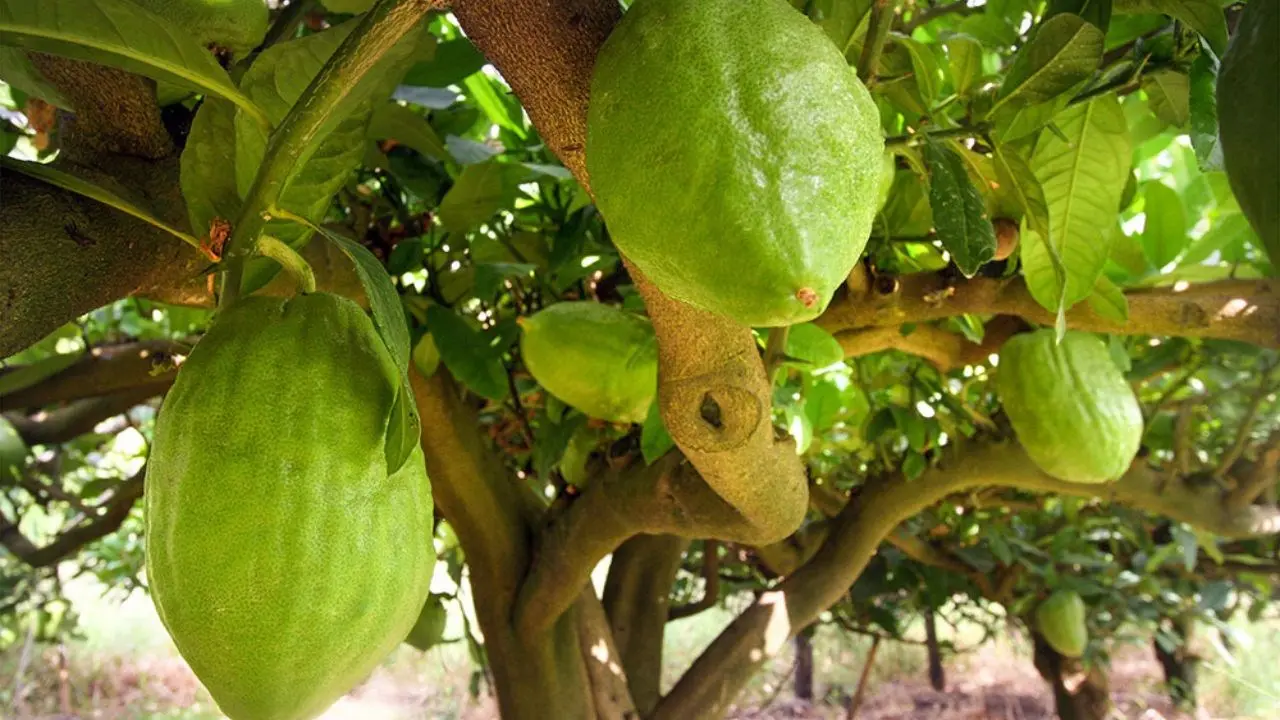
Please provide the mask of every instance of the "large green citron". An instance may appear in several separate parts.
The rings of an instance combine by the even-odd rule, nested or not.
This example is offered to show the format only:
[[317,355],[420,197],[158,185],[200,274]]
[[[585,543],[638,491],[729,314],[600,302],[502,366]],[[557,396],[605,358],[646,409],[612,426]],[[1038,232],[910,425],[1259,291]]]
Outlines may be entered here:
[[1035,617],[1037,629],[1051,647],[1062,655],[1074,658],[1080,657],[1085,651],[1088,641],[1088,633],[1085,606],[1081,597],[1073,591],[1059,589],[1037,607]]
[[1221,63],[1216,93],[1223,159],[1232,190],[1244,214],[1258,234],[1273,266],[1280,268],[1280,159],[1280,0],[1255,0],[1246,5],[1240,19],[1237,32]]
[[615,307],[587,301],[558,303],[522,320],[521,354],[527,368],[539,384],[559,399],[591,416],[615,422],[643,422],[656,394],[657,372],[657,351],[654,331],[649,320]]
[[182,366],[159,414],[147,471],[145,495],[147,572],[155,604],[177,647],[224,712],[235,720],[298,720],[314,717],[365,677],[409,632],[426,600],[434,557],[431,496],[420,447],[397,472],[389,475],[383,446],[400,375],[367,315],[351,300],[321,293],[287,299],[247,297],[222,313]]
[[997,392],[1022,446],[1040,469],[1059,479],[1080,483],[1102,483],[1117,479],[1127,470],[1139,449],[1143,431],[1143,417],[1135,395],[1111,357],[1106,345],[1094,335],[1069,330],[1059,344],[1050,328],[1015,336],[1002,346],[997,377]]
[[883,143],[876,106],[854,72],[819,27],[783,0],[636,0],[601,49],[594,72],[588,114],[586,160],[594,193],[617,247],[666,295],[752,326],[781,326],[806,321],[821,313],[865,247],[879,194]]

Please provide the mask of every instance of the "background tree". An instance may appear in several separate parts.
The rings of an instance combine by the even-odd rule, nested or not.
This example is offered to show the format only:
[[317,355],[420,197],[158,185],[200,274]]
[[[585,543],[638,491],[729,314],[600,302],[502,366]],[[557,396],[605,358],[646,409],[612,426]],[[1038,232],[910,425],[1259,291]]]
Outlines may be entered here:
[[[1268,32],[1261,4],[1001,1],[979,6],[882,1],[795,3],[847,57],[876,99],[886,136],[885,189],[865,257],[816,322],[765,334],[670,299],[626,265],[593,205],[583,152],[594,55],[622,12],[612,1],[456,0],[448,11],[425,0],[288,4],[271,12],[269,29],[242,47],[185,37],[181,22],[124,0],[0,1],[0,42],[8,93],[0,241],[0,395],[7,433],[1,526],[7,639],[51,637],[69,627],[52,567],[68,557],[118,587],[138,583],[143,468],[154,406],[210,318],[217,272],[229,271],[228,292],[293,293],[292,277],[253,249],[264,232],[301,252],[321,289],[367,299],[340,238],[370,249],[394,280],[413,340],[414,390],[424,451],[453,575],[467,568],[487,666],[505,718],[720,717],[752,674],[828,609],[834,622],[897,636],[900,621],[959,598],[1028,626],[1035,603],[1061,585],[1076,589],[1089,604],[1091,703],[1057,694],[1063,717],[1094,717],[1105,704],[1105,650],[1126,628],[1151,634],[1174,660],[1190,615],[1222,626],[1234,606],[1261,613],[1276,573],[1280,313],[1274,228],[1258,221],[1252,193],[1275,177],[1224,173],[1214,81],[1232,32]],[[1042,474],[1013,437],[990,379],[1009,336],[1060,320],[1073,330],[1101,333],[1142,403],[1146,428],[1140,455],[1115,483],[1082,486]],[[534,381],[520,353],[520,321],[568,299],[644,310],[657,337],[658,400],[643,424],[606,423],[563,404]],[[662,625],[739,589],[756,598],[665,695],[660,687]],[[1274,120],[1276,94],[1263,88],[1229,98]],[[1041,649],[1038,666],[1056,689],[1076,665]],[[591,569],[613,554],[604,595],[590,591]]]

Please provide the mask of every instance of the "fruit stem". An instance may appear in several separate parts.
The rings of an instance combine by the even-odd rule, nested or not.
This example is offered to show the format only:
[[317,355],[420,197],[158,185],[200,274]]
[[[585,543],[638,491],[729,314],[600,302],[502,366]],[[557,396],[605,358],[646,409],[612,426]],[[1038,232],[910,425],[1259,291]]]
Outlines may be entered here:
[[307,294],[315,292],[316,288],[316,282],[313,270],[304,258],[292,248],[275,237],[268,235],[262,235],[257,242],[256,248],[258,253],[277,262],[293,277],[302,293]]
[[776,372],[786,355],[785,351],[790,328],[787,326],[770,328],[763,359],[766,375],[772,384]]

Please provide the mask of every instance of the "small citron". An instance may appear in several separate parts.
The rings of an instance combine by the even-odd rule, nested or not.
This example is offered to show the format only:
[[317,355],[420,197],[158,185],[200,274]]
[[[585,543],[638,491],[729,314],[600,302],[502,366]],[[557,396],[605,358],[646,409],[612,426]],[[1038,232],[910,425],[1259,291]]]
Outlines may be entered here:
[[1069,330],[1059,344],[1053,330],[1043,329],[1011,337],[1001,348],[996,383],[1001,403],[1023,448],[1041,470],[1064,481],[1082,483],[1101,483],[1116,480],[1126,471],[1138,452],[1143,432],[1143,418],[1137,399],[1102,341],[1092,334]]
[[368,317],[352,300],[320,293],[290,299],[246,297],[222,312],[182,366],[159,414],[145,484],[146,555],[149,584],[159,615],[185,659],[221,708],[232,720],[301,720],[314,717],[363,679],[410,631],[426,597],[435,553],[431,538],[432,504],[421,448],[415,446],[401,469],[386,467],[387,431],[401,376]]
[[1051,647],[1062,655],[1075,658],[1083,655],[1088,642],[1088,634],[1085,605],[1079,594],[1069,590],[1057,590],[1037,607],[1035,617],[1037,629]]
[[615,422],[643,422],[656,394],[657,372],[657,351],[654,331],[648,319],[615,307],[587,301],[558,303],[522,320],[521,354],[527,368],[540,385],[561,400],[591,416]]
[[752,326],[782,326],[806,321],[821,313],[864,249],[878,201],[883,162],[883,140],[876,106],[850,66],[822,30],[783,0],[636,0],[605,43],[596,60],[589,105],[586,160],[595,196],[617,248],[656,286],[671,297]]

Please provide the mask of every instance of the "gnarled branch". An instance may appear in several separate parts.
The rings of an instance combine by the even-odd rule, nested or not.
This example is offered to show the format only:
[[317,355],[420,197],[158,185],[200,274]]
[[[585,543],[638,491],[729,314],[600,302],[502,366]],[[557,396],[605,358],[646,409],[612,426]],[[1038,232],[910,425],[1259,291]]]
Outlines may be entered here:
[[82,523],[62,533],[48,545],[37,547],[14,525],[0,517],[0,544],[29,566],[36,568],[49,567],[74,554],[86,545],[111,533],[120,527],[144,490],[145,466],[134,475],[116,486],[110,498],[95,509],[96,514]]

